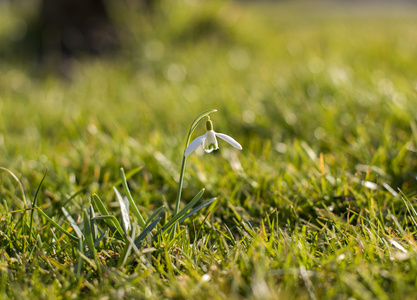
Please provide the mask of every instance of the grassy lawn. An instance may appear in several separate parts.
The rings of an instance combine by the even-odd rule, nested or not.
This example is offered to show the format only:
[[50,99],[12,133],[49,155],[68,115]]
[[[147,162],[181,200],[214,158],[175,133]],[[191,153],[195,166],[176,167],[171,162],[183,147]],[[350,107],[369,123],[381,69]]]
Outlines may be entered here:
[[[151,17],[131,7],[110,2],[110,13],[119,30],[122,46],[118,54],[98,57],[79,57],[68,62],[65,74],[41,69],[33,57],[18,55],[25,52],[15,46],[17,37],[28,28],[23,19],[26,10],[0,2],[0,171],[0,299],[27,299],[163,299],[415,299],[417,292],[417,94],[417,7],[410,5],[339,5],[323,2],[265,2],[261,3],[233,2],[165,1]],[[219,139],[220,149],[210,154],[198,150],[187,157],[180,209],[184,208],[203,187],[205,191],[195,207],[214,197],[218,198],[182,221],[176,230],[166,230],[168,222],[175,223],[175,206],[181,166],[188,131],[194,119],[209,108],[219,110],[210,115],[215,130],[232,136],[244,147],[241,152]],[[204,120],[194,131],[192,139],[205,133]],[[127,186],[120,174],[120,167],[126,172]],[[132,199],[128,208],[124,199],[130,192]]]

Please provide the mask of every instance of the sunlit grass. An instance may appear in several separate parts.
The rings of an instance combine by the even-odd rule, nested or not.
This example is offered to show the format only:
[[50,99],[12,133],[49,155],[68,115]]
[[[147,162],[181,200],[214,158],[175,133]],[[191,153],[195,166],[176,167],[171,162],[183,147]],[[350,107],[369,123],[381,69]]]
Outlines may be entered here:
[[[65,208],[83,231],[83,210],[88,209],[93,192],[99,196],[107,210],[121,222],[120,205],[113,189],[114,184],[123,192],[119,174],[121,166],[127,172],[130,191],[145,220],[162,205],[166,206],[157,232],[173,215],[185,136],[194,117],[206,109],[219,109],[211,117],[218,131],[229,133],[244,146],[242,152],[225,147],[207,156],[199,152],[189,157],[184,180],[182,208],[205,186],[204,200],[219,198],[197,216],[182,223],[175,244],[170,244],[167,237],[146,240],[143,248],[134,250],[122,265],[119,261],[125,245],[122,240],[107,234],[98,247],[95,259],[38,212],[34,212],[33,239],[29,235],[30,212],[24,213],[25,203],[18,182],[6,172],[0,172],[0,297],[23,298],[31,296],[44,299],[80,297],[139,298],[319,299],[324,298],[349,299],[413,299],[416,292],[416,219],[417,134],[416,65],[417,38],[415,8],[332,6],[301,6],[297,4],[274,4],[166,2],[154,17],[139,14],[128,7],[113,7],[110,13],[120,28],[124,46],[117,57],[78,58],[65,78],[38,69],[33,58],[21,58],[10,53],[8,31],[0,30],[0,38],[9,59],[0,60],[0,166],[12,171],[23,186],[28,203],[32,203],[43,176],[48,171],[37,198],[37,206],[55,222],[73,234],[74,230],[61,208]],[[21,26],[21,14],[2,5],[0,19],[9,27]],[[195,136],[204,134],[204,125],[195,130]],[[103,233],[108,227],[101,220],[98,224]]]

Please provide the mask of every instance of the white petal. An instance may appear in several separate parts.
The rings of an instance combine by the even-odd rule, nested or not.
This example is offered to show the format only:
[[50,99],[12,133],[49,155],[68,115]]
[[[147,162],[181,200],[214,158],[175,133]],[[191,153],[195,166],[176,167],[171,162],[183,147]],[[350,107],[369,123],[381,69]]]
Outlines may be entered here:
[[240,150],[242,150],[242,146],[235,140],[231,137],[225,134],[221,133],[216,133],[216,136],[222,139],[227,142],[234,147]]
[[196,150],[204,141],[206,139],[207,133],[203,135],[198,137],[192,141],[186,149],[184,153],[185,158],[186,157]]
[[216,137],[216,133],[212,130],[210,130],[206,132],[206,138],[203,142],[203,148],[206,153],[209,153],[213,151],[218,149],[218,143]]

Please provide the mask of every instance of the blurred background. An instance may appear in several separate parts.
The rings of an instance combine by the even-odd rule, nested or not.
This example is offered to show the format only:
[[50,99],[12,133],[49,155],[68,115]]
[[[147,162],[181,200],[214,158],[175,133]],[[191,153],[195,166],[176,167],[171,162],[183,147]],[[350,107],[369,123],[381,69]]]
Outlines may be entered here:
[[417,29],[417,6],[411,1],[273,1],[127,0],[123,1],[85,0],[0,0],[0,165],[14,167],[23,172],[49,166],[58,173],[68,169],[77,177],[75,182],[82,183],[94,178],[101,182],[112,179],[119,166],[134,167],[150,160],[161,166],[163,176],[175,178],[186,133],[191,122],[202,111],[213,107],[220,111],[213,116],[215,130],[233,135],[245,148],[243,166],[249,168],[253,162],[270,164],[265,173],[288,168],[288,160],[296,168],[301,168],[293,151],[295,145],[307,145],[315,153],[324,153],[330,166],[340,171],[356,172],[361,165],[377,165],[380,175],[401,186],[415,178],[416,147]]

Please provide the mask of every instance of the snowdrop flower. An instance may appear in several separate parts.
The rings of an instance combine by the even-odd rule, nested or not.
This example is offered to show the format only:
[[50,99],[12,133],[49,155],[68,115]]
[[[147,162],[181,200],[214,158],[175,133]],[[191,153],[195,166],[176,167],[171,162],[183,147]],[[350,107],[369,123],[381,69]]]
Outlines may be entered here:
[[184,152],[185,158],[193,152],[201,145],[206,153],[209,153],[219,148],[216,136],[217,137],[221,138],[237,149],[242,150],[242,146],[235,140],[231,137],[225,134],[221,133],[216,133],[213,129],[213,125],[209,117],[206,123],[206,133],[203,135],[198,137],[191,142]]

